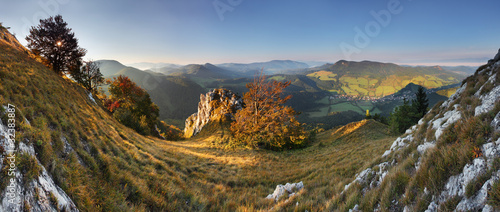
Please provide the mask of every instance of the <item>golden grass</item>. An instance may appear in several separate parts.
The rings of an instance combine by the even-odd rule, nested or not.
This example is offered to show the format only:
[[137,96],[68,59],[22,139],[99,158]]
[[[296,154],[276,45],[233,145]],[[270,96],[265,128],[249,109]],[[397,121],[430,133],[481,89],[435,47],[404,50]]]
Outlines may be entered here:
[[[277,210],[294,210],[323,211],[329,199],[341,191],[346,183],[352,180],[353,176],[389,147],[394,139],[387,134],[387,126],[374,121],[365,121],[346,127],[344,131],[332,130],[320,133],[316,142],[304,149],[280,152],[239,148],[228,150],[213,147],[212,142],[220,137],[218,133],[197,137],[179,143],[141,136],[117,122],[99,106],[92,102],[83,88],[67,79],[60,77],[24,53],[0,42],[0,105],[16,104],[16,123],[20,123],[17,140],[34,146],[39,160],[58,184],[73,200],[81,211],[251,211],[268,210],[273,207]],[[276,203],[264,197],[273,192],[277,184],[304,181],[305,189],[287,203],[283,201]],[[66,138],[74,150],[65,154],[60,137]]]

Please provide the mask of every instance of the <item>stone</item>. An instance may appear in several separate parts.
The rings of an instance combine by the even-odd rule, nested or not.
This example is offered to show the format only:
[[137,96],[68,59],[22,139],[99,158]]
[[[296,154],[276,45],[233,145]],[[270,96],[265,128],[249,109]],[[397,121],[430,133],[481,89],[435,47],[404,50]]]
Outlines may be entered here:
[[[297,195],[297,192],[304,188],[303,182],[302,181],[298,183],[287,183],[284,185],[280,185],[282,184],[277,185],[276,188],[273,193],[268,195],[266,198],[267,199],[272,199],[276,202],[278,201],[280,197],[284,195],[286,191],[289,195],[288,198],[294,197],[293,196]],[[288,199],[287,200],[284,201],[288,201]]]
[[194,136],[200,132],[203,128],[205,126],[211,122],[226,121],[230,121],[234,118],[234,114],[243,107],[243,102],[242,98],[238,95],[226,89],[215,89],[204,95],[202,93],[200,96],[200,101],[198,105],[198,112],[192,115],[186,119],[184,133],[187,138]]

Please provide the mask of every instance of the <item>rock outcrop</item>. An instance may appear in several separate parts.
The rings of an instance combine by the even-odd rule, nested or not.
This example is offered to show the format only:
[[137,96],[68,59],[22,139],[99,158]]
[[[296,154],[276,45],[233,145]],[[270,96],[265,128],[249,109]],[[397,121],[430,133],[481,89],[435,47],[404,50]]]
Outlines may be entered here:
[[[0,119],[0,148],[2,151],[0,155],[0,169],[8,170],[6,181],[6,187],[0,194],[0,211],[32,211],[36,212],[49,211],[78,211],[77,207],[70,198],[60,187],[56,185],[54,181],[35,155],[35,150],[32,143],[23,141],[19,141],[18,146],[11,142],[10,137],[9,129]],[[39,169],[39,174],[31,179],[25,177],[26,173],[22,173],[18,166],[21,166],[20,162],[22,155],[33,158],[34,162]]]
[[[443,210],[443,207],[449,207],[445,210],[468,211],[494,211],[493,206],[488,205],[488,193],[492,188],[493,184],[500,180],[500,172],[497,165],[493,165],[500,157],[500,139],[493,135],[500,133],[500,76],[500,49],[498,54],[484,66],[480,67],[473,76],[465,80],[460,88],[449,99],[433,109],[414,126],[407,130],[404,135],[396,139],[390,148],[381,157],[381,162],[358,173],[353,181],[347,185],[342,193],[348,192],[352,184],[356,183],[361,185],[360,191],[363,195],[373,189],[381,189],[384,179],[388,176],[400,172],[406,158],[418,157],[412,165],[406,165],[405,169],[413,176],[419,173],[427,173],[422,170],[422,164],[432,156],[426,153],[440,145],[444,146],[442,139],[449,135],[451,127],[461,124],[465,125],[473,119],[484,122],[484,126],[490,125],[491,132],[482,137],[483,142],[476,143],[475,156],[466,164],[462,167],[456,167],[454,175],[444,177],[441,182],[443,186],[435,188],[427,187],[423,188],[419,198],[429,198],[423,207],[427,212]],[[391,210],[413,211],[417,207],[415,202],[407,201],[402,201],[405,197],[405,191],[392,199],[390,204]],[[474,191],[466,194],[467,186],[482,177],[484,182],[480,183]],[[360,206],[356,204],[350,211],[361,211]],[[462,141],[457,138],[452,142],[457,143],[462,142],[475,142],[475,140],[469,141]],[[383,206],[377,204],[372,210],[379,211]],[[452,131],[460,130],[455,127]],[[423,206],[418,206],[420,211]],[[487,116],[492,118],[480,118]],[[426,168],[437,168],[427,166]]]
[[191,137],[199,133],[203,128],[205,126],[211,122],[228,121],[232,120],[234,118],[233,116],[237,111],[243,107],[243,103],[242,98],[238,95],[226,89],[215,89],[204,95],[202,93],[200,96],[200,101],[198,105],[198,112],[193,114],[186,119],[184,133],[187,138]]
[[268,195],[266,198],[267,199],[271,199],[275,201],[276,202],[278,202],[279,198],[286,194],[287,193],[289,198],[293,196],[302,189],[304,188],[303,182],[302,181],[298,183],[291,183],[293,184],[287,183],[284,185],[277,185],[276,188],[273,193]]

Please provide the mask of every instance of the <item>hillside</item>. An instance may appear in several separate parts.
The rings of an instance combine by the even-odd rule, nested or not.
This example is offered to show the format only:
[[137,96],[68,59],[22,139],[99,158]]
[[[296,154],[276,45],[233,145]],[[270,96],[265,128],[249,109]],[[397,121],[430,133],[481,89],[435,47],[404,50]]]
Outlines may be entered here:
[[[320,134],[317,142],[307,148],[290,152],[275,152],[245,149],[223,150],[213,146],[220,136],[216,134],[182,142],[172,142],[141,136],[112,119],[84,89],[67,79],[59,76],[23,52],[17,50],[2,40],[0,44],[0,104],[4,108],[10,104],[15,105],[16,140],[15,149],[19,149],[19,161],[16,179],[20,205],[8,205],[6,179],[8,166],[2,166],[0,197],[3,203],[0,207],[2,211],[20,211],[27,210],[44,211],[51,210],[90,211],[202,211],[267,210],[272,207],[316,211],[325,207],[324,203],[331,197],[331,188],[341,189],[338,182],[345,182],[345,176],[351,176],[362,167],[366,166],[371,157],[382,153],[394,138],[386,134],[386,126],[373,121],[366,121],[350,125],[342,130],[327,131]],[[290,202],[269,200],[264,198],[280,183],[303,181],[305,189]],[[0,142],[2,149],[8,151],[6,135],[8,111],[3,109],[0,116],[2,120]],[[6,152],[2,152],[1,160],[6,161]]]
[[407,130],[405,134],[395,140],[391,147],[370,166],[358,173],[353,181],[346,185],[342,192],[335,196],[330,202],[330,210],[372,211],[376,210],[401,211],[500,211],[500,205],[500,63],[500,49],[498,54],[485,65],[478,68],[474,75],[467,78],[456,92],[447,100],[437,105],[430,111],[414,126]]
[[460,82],[465,76],[445,70],[439,66],[429,67],[405,67],[390,63],[383,63],[367,61],[356,62],[340,60],[334,64],[326,64],[319,67],[311,68],[306,72],[307,76],[318,79],[324,82],[320,87],[324,90],[332,92],[354,96],[359,96],[382,97],[392,94],[404,88],[407,84],[412,83],[423,86],[427,88],[436,88]]

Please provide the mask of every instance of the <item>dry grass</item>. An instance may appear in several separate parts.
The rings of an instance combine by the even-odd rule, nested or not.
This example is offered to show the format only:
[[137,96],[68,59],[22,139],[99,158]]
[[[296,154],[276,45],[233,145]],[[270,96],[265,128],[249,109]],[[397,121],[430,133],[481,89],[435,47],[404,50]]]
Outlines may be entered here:
[[[18,134],[17,142],[22,141],[35,147],[37,158],[48,171],[55,181],[74,201],[81,211],[244,211],[267,210],[274,206],[276,210],[299,210],[320,211],[325,209],[328,200],[341,191],[346,183],[352,180],[353,176],[390,146],[394,138],[387,135],[387,126],[374,121],[366,121],[348,126],[343,130],[331,130],[319,134],[316,142],[304,149],[280,152],[247,149],[239,147],[224,149],[214,147],[213,141],[220,138],[220,131],[181,142],[165,141],[150,137],[144,137],[118,123],[98,105],[92,102],[83,88],[68,80],[60,77],[23,53],[0,41],[0,105],[13,104],[17,107],[16,118]],[[278,184],[303,181],[306,189],[287,203],[283,201],[276,204],[272,201],[264,199]],[[65,137],[74,150],[67,153],[63,151],[66,145],[60,138]]]

